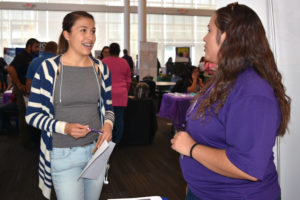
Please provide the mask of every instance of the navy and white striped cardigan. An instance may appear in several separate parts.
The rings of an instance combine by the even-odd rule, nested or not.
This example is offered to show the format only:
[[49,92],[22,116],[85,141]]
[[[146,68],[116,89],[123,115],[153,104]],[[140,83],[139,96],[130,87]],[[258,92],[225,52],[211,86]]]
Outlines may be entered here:
[[[64,130],[67,122],[55,120],[54,115],[54,90],[55,82],[57,77],[60,55],[44,61],[39,68],[33,79],[26,115],[26,122],[30,125],[42,130],[40,147],[39,170],[39,186],[43,194],[46,198],[50,199],[52,182],[51,173],[50,152],[52,149],[52,134],[53,132],[65,134]],[[99,60],[92,58],[95,63],[96,71],[101,72],[101,96],[98,102],[98,107],[100,115],[100,120],[102,125],[107,122],[113,125],[114,119],[114,115],[112,107],[111,92],[111,76],[107,66]]]

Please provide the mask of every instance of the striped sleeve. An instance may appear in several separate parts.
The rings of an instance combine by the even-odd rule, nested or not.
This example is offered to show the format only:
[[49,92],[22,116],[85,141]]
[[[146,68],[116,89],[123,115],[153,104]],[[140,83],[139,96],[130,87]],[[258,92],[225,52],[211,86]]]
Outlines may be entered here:
[[52,117],[50,113],[53,113],[53,104],[51,103],[53,84],[55,75],[54,74],[54,70],[48,66],[49,64],[44,61],[41,67],[38,68],[38,70],[33,79],[32,84],[28,105],[25,118],[27,123],[32,126],[45,131],[50,132],[54,132],[64,134],[64,130],[65,128],[66,122],[56,120]]
[[111,75],[107,66],[103,62],[103,80],[104,84],[102,84],[102,90],[103,94],[102,96],[104,103],[105,111],[104,122],[108,122],[109,123],[113,126],[114,122],[114,114],[112,104],[111,87]]

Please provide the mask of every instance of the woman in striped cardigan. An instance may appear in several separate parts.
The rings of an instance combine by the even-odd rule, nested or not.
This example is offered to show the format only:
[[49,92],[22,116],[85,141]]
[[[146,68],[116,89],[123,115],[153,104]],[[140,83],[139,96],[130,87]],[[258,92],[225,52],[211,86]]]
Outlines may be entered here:
[[[101,172],[99,178],[95,180],[85,179],[77,179],[85,165],[92,156],[92,151],[99,147],[104,140],[110,141],[112,137],[112,131],[114,119],[114,114],[112,109],[111,92],[111,78],[110,73],[106,65],[90,56],[91,50],[95,41],[95,24],[93,16],[83,11],[76,11],[64,16],[63,29],[59,42],[59,56],[45,60],[39,68],[33,80],[26,116],[27,123],[42,130],[40,159],[39,166],[39,185],[45,197],[50,199],[52,181],[58,199],[86,200],[99,199],[105,172],[105,169],[99,169]],[[104,133],[99,135],[94,129],[100,130]]]

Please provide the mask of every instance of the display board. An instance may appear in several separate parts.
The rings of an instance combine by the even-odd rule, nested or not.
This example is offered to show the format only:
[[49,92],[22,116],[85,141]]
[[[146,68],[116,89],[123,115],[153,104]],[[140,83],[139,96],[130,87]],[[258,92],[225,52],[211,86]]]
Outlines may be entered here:
[[141,42],[140,45],[139,65],[139,74],[140,78],[138,79],[142,80],[144,76],[152,76],[156,81],[157,79],[157,43],[149,42]]

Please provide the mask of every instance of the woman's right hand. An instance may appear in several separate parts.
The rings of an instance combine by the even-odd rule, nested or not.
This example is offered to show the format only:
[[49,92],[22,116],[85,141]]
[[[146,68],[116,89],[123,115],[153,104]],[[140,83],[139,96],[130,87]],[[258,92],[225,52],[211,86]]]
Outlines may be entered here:
[[65,127],[65,133],[72,136],[73,137],[77,139],[85,136],[90,132],[89,127],[88,125],[84,125],[77,123],[67,123]]

